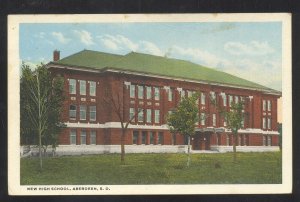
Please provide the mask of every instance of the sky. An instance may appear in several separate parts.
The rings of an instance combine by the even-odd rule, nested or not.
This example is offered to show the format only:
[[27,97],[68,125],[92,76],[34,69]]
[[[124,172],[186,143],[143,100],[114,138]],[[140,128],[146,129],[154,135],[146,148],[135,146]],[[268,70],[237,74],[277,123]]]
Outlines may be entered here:
[[132,51],[186,60],[205,66],[229,73],[280,91],[282,90],[281,69],[282,71],[282,26],[281,22],[194,22],[170,23],[156,22],[154,23],[45,23],[22,23],[20,26],[20,59],[33,67],[37,64],[50,62],[53,58],[53,50],[59,50],[62,58],[86,49],[104,52],[124,55]]

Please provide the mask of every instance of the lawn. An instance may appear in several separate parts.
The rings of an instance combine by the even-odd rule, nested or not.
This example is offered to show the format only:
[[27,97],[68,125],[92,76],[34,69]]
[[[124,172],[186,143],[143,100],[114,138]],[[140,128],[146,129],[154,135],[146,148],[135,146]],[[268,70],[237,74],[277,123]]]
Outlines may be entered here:
[[237,153],[237,163],[233,163],[232,158],[232,153],[198,154],[192,154],[192,160],[190,168],[186,167],[187,154],[126,154],[126,165],[120,165],[120,154],[107,154],[84,156],[79,156],[49,157],[43,159],[43,171],[39,172],[39,162],[38,158],[25,158],[21,159],[21,185],[74,185],[95,184],[99,185],[104,184],[110,185],[117,184],[254,184],[280,184],[282,179],[281,168],[281,152],[272,152],[268,153]]

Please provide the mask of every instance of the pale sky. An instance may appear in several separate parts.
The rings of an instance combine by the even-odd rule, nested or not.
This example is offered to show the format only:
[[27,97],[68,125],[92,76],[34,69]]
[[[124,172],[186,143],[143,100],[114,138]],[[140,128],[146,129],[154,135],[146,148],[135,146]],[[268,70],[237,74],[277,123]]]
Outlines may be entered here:
[[197,22],[193,23],[93,23],[89,24],[85,23],[47,23],[21,24],[20,29],[20,60],[24,61],[32,65],[40,63],[46,63],[52,60],[52,54],[54,49],[61,50],[61,58],[65,57],[85,49],[118,54],[126,54],[132,51],[187,60],[205,66],[217,69],[263,85],[278,90],[282,90],[281,72],[282,66],[282,26],[281,22],[256,22],[242,23],[226,22],[222,23],[210,22],[205,23]]

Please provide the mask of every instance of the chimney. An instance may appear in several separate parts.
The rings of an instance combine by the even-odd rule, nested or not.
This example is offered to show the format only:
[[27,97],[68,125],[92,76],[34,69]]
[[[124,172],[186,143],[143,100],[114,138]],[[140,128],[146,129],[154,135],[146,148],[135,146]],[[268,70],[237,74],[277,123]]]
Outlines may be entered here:
[[53,55],[53,60],[54,62],[60,60],[60,51],[56,50],[54,50]]

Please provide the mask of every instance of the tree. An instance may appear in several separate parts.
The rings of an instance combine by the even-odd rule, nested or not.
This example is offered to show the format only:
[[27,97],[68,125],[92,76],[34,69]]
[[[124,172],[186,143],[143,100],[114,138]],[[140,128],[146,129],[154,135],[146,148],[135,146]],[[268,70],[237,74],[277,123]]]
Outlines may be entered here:
[[[119,91],[115,93],[112,93],[112,90],[106,89],[104,99],[103,97],[104,105],[102,105],[108,107],[106,108],[112,107],[112,111],[116,114],[121,124],[121,164],[125,164],[125,141],[128,127],[136,117],[138,113],[142,112],[144,110],[142,109],[141,109],[134,113],[133,116],[129,117],[124,108],[125,108],[124,104],[125,100],[125,87],[123,87],[123,91],[121,96],[120,94],[121,92]],[[123,96],[122,100],[121,98],[122,94]]]
[[227,124],[226,128],[230,129],[233,135],[233,159],[235,163],[236,161],[236,147],[238,134],[238,130],[242,128],[243,126],[243,122],[245,115],[243,108],[244,110],[244,102],[238,102],[236,103],[232,102],[231,105],[230,110],[228,111],[222,109],[221,111],[219,108],[221,115],[222,113],[224,117],[227,123]]
[[48,145],[52,145],[54,149],[57,145],[58,134],[64,125],[60,120],[61,118],[62,106],[64,99],[63,82],[64,84],[63,78],[59,77],[53,77],[46,67],[42,64],[38,66],[35,70],[31,70],[29,66],[23,63],[22,66],[22,73],[20,82],[21,86],[20,98],[21,110],[21,137],[31,144],[38,144],[39,146],[40,169],[42,170],[42,146],[45,152]]
[[198,106],[196,102],[199,97],[198,93],[193,95],[194,96],[183,98],[182,100],[174,111],[169,116],[167,120],[170,128],[171,133],[178,133],[188,138],[188,152],[187,167],[191,166],[190,165],[190,143],[191,135],[192,137],[195,133],[195,123],[199,121],[198,113]]

